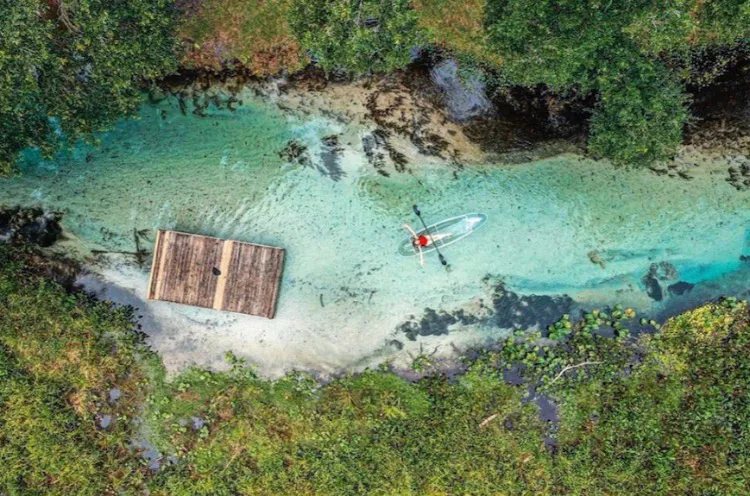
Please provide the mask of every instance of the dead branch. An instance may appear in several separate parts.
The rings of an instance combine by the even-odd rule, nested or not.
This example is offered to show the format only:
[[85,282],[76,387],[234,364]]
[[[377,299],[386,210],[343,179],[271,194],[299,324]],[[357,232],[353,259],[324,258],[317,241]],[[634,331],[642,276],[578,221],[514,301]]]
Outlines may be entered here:
[[479,424],[479,428],[483,428],[500,415],[496,413],[491,415],[485,419]]
[[563,374],[569,370],[588,365],[600,364],[604,362],[596,361],[586,361],[588,362],[583,362],[575,365],[567,366],[560,371],[560,373],[548,384],[551,384],[558,380]]

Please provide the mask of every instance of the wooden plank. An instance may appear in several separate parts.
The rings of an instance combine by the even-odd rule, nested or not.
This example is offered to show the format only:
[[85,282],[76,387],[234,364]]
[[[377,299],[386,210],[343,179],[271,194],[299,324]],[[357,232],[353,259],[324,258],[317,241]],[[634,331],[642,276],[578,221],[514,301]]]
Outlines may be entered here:
[[171,232],[164,232],[162,239],[161,248],[159,251],[159,258],[158,277],[155,286],[155,293],[154,298],[158,299],[162,299],[162,292],[165,269],[164,265],[165,253],[169,253],[169,246],[172,234]]
[[222,248],[222,252],[219,267],[219,272],[213,303],[213,308],[220,311],[223,307],[225,296],[226,286],[226,282],[229,275],[229,270],[231,262],[232,253],[234,248],[235,242],[231,241],[224,241]]
[[153,261],[149,276],[147,299],[156,299],[156,285],[159,278],[161,260],[162,260],[161,252],[163,236],[163,230],[157,230],[153,254]]
[[285,258],[285,250],[280,249],[274,250],[275,262],[274,271],[275,275],[272,281],[272,286],[269,291],[271,295],[268,305],[267,312],[268,318],[273,319],[275,316],[279,296]]
[[214,238],[196,237],[181,233],[171,232],[166,247],[168,251],[164,256],[161,278],[163,289],[157,292],[160,299],[197,306],[212,308],[217,281],[212,269],[219,264],[222,241]]
[[282,249],[245,244],[240,244],[233,254],[231,270],[227,283],[227,295],[224,306],[225,310],[263,316],[269,318],[273,318],[277,300],[284,253]]
[[149,279],[148,298],[274,318],[284,260],[284,249],[234,241],[225,241],[212,237],[160,230],[156,236],[153,261]]

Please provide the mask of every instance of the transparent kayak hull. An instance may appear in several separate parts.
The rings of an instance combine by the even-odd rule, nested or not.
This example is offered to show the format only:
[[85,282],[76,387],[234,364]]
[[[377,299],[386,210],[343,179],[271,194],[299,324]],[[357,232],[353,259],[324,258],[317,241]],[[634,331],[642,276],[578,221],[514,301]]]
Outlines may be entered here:
[[[423,229],[416,232],[418,236],[423,235],[428,236],[427,231],[432,235],[435,240],[434,244],[421,248],[423,253],[434,251],[436,247],[441,249],[450,245],[468,236],[480,227],[486,222],[487,218],[486,214],[473,213],[463,215],[447,219],[432,225],[428,226],[427,230]],[[413,239],[410,235],[399,244],[398,253],[403,256],[413,256],[418,255],[418,251],[412,244]]]

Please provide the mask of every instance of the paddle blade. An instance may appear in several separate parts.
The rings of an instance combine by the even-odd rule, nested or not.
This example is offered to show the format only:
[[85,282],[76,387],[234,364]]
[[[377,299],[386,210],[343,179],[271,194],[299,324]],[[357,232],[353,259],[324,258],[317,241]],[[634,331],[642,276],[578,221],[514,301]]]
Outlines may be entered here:
[[421,213],[417,205],[415,203],[413,206],[413,210],[414,212],[417,216],[421,216]]

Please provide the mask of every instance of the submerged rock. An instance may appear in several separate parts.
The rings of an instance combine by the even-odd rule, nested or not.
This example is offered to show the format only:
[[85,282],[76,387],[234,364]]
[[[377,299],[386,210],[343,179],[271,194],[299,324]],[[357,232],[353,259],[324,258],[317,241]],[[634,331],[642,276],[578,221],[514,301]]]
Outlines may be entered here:
[[658,279],[649,272],[642,279],[642,281],[646,287],[647,295],[651,298],[656,301],[661,301],[663,298],[663,291],[659,283]]
[[669,285],[667,289],[670,294],[675,295],[682,295],[690,292],[694,288],[694,284],[683,281],[680,281],[674,284]]
[[[494,285],[492,295],[492,306],[494,313],[488,322],[499,328],[508,328],[527,329],[535,326],[544,327],[558,320],[560,316],[571,312],[575,301],[567,295],[554,296],[546,295],[520,295],[507,289],[504,283],[499,282]],[[485,282],[489,282],[489,278],[485,278]]]
[[674,265],[668,262],[663,261],[658,263],[652,263],[649,269],[649,274],[658,279],[662,281],[674,280],[678,278],[679,274],[677,270]]
[[430,71],[431,80],[441,89],[444,95],[444,101],[450,117],[457,121],[463,121],[473,117],[487,113],[493,107],[485,93],[484,85],[478,75],[463,77],[459,72],[459,67],[456,61],[449,59],[436,64]]
[[678,278],[679,274],[674,265],[665,261],[657,263],[652,263],[649,268],[648,272],[643,276],[642,281],[649,297],[656,301],[661,301],[665,294],[659,281],[670,281]]

